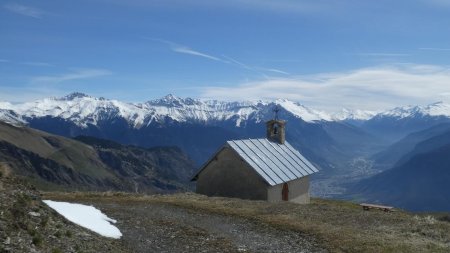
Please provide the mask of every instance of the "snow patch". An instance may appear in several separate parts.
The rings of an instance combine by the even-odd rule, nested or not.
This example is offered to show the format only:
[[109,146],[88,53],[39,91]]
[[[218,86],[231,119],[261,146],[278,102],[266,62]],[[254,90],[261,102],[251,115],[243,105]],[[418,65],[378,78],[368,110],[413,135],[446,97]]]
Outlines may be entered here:
[[116,223],[116,220],[112,219],[108,217],[99,210],[94,207],[81,204],[62,202],[58,202],[50,200],[43,200],[48,206],[56,211],[67,219],[72,222],[95,232],[103,236],[112,238],[119,239],[122,235],[119,229],[110,223]]

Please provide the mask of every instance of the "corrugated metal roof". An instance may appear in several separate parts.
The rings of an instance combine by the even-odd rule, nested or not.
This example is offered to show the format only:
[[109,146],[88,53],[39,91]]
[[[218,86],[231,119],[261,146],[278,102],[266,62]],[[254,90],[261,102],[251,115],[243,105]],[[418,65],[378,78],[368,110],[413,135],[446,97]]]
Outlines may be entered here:
[[227,141],[227,144],[237,152],[248,164],[254,168],[257,173],[263,177],[265,181],[271,185],[275,185],[303,177],[319,171],[311,163],[287,142],[283,144],[272,142],[266,139],[248,139],[246,140],[235,140]]

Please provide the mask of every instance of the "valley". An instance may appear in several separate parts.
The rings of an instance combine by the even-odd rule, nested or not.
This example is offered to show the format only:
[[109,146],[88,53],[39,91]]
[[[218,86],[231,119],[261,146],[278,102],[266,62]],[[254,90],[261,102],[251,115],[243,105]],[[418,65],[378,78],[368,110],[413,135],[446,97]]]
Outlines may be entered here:
[[450,25],[450,0],[389,1],[273,0],[102,0],[57,1],[5,0],[0,6],[0,253],[137,253],[154,252],[177,253],[218,252],[373,253],[450,252]]
[[[227,140],[235,139],[258,138],[265,135],[265,122],[273,117],[273,107],[280,106],[279,117],[287,121],[286,136],[288,141],[318,167],[320,171],[312,177],[311,190],[313,196],[361,201],[386,202],[396,206],[398,200],[390,200],[382,195],[360,194],[361,188],[355,186],[362,180],[369,179],[404,163],[415,154],[425,152],[449,143],[448,138],[440,138],[440,142],[430,141],[426,148],[419,149],[415,148],[420,143],[444,133],[450,129],[450,106],[443,103],[436,103],[425,106],[407,106],[376,113],[356,110],[347,110],[334,114],[328,114],[285,99],[266,101],[229,102],[181,98],[171,95],[143,103],[127,103],[119,101],[93,97],[80,93],[74,93],[58,98],[50,98],[19,104],[1,103],[1,120],[17,126],[26,126],[53,134],[37,142],[29,142],[30,148],[21,139],[31,138],[4,139],[3,150],[11,150],[3,156],[6,161],[22,165],[14,167],[23,175],[31,172],[23,170],[27,165],[20,163],[29,159],[38,167],[42,177],[45,170],[45,183],[33,178],[35,185],[44,189],[63,189],[50,181],[66,182],[63,188],[70,189],[124,190],[134,192],[166,192],[191,190],[194,185],[188,182],[196,169]],[[56,175],[44,167],[59,168],[60,174]],[[372,188],[371,193],[382,191],[385,185]],[[75,167],[77,172],[69,179],[65,179]],[[98,169],[83,172],[86,166]],[[392,182],[391,188],[403,182]],[[100,181],[95,181],[98,176],[105,177]],[[59,140],[57,135],[70,139]],[[45,145],[44,149],[36,148]]]
[[[311,179],[312,204],[300,205],[287,202],[275,203],[204,196],[191,193],[195,185],[190,180],[200,164],[228,139],[252,138],[264,136],[264,121],[273,117],[271,109],[277,102],[259,103],[227,103],[181,99],[171,96],[148,104],[165,108],[166,115],[153,114],[149,117],[135,114],[132,121],[121,113],[122,107],[107,107],[120,102],[99,99],[76,93],[59,99],[50,99],[51,104],[41,105],[39,101],[25,111],[7,111],[0,124],[1,191],[4,199],[10,198],[10,204],[4,206],[0,221],[8,231],[0,231],[3,250],[24,251],[23,243],[34,249],[47,248],[53,245],[55,249],[78,249],[117,252],[170,251],[191,252],[405,252],[417,251],[447,252],[450,247],[450,225],[447,213],[450,209],[448,195],[450,124],[444,116],[421,116],[423,128],[408,128],[412,118],[417,116],[417,107],[409,117],[403,114],[395,120],[390,115],[384,126],[386,132],[403,125],[402,135],[390,136],[372,130],[372,118],[380,125],[380,114],[369,119],[344,118],[336,119],[286,101],[278,114],[288,122],[286,138],[320,169]],[[44,199],[91,205],[118,221],[117,226],[123,233],[122,239],[112,241],[108,240],[93,246],[98,237],[87,236],[83,228],[72,225],[40,203]],[[53,223],[46,225],[36,218],[26,219],[24,224],[8,218],[18,205],[43,217],[52,217]],[[359,205],[348,201],[361,202],[365,201],[394,205],[395,212],[364,211]],[[93,110],[82,117],[77,112],[84,105]],[[82,238],[89,244],[81,245],[71,238]],[[30,226],[42,227],[42,235]],[[41,239],[48,234],[57,234],[48,240]],[[410,213],[404,210],[422,211],[427,213]],[[48,111],[63,110],[54,115]],[[223,110],[219,117],[218,108]],[[21,217],[29,217],[24,212]]]

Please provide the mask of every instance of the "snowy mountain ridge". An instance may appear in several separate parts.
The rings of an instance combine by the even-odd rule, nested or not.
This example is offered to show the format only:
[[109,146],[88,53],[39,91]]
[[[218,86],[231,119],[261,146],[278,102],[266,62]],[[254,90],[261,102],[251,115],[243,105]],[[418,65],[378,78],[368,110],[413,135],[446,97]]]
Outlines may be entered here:
[[0,119],[7,122],[19,124],[26,123],[27,119],[46,117],[61,118],[72,122],[81,127],[86,127],[90,124],[95,125],[101,121],[119,117],[125,119],[131,127],[138,128],[148,125],[154,122],[174,121],[179,122],[200,122],[204,123],[231,120],[238,127],[249,120],[260,122],[268,115],[273,115],[273,108],[277,105],[294,116],[310,123],[323,121],[368,120],[374,117],[390,117],[401,118],[419,115],[443,116],[450,117],[450,105],[441,102],[423,106],[414,106],[400,107],[380,113],[372,111],[353,110],[345,109],[338,113],[332,114],[309,108],[299,103],[285,99],[235,102],[227,102],[215,100],[208,100],[176,97],[170,94],[162,98],[140,103],[128,103],[109,99],[92,97],[82,93],[75,92],[60,98],[55,97],[42,99],[31,102],[15,104],[7,102],[0,102]]
[[450,105],[443,102],[438,102],[423,106],[416,106],[408,105],[410,106],[397,107],[393,109],[383,112],[377,115],[377,117],[389,117],[401,119],[404,118],[414,117],[435,116],[439,116],[450,117]]
[[148,125],[154,121],[160,122],[168,119],[179,122],[203,122],[232,120],[236,122],[236,126],[240,126],[243,121],[252,120],[259,122],[269,113],[273,113],[272,109],[276,103],[295,116],[309,122],[324,120],[328,121],[333,120],[331,116],[323,112],[310,109],[298,103],[283,99],[270,101],[222,102],[224,101],[180,98],[170,94],[160,99],[153,100],[143,103],[127,103],[119,101],[93,97],[80,93],[73,93],[60,98],[53,97],[17,104],[13,104],[6,102],[0,102],[0,119],[21,122],[29,118],[52,117],[59,117],[74,122],[77,126],[85,127],[89,124],[96,125],[99,121],[122,116],[132,127],[139,128],[144,125]]
[[356,109],[358,110],[353,110],[345,108],[340,111],[341,112],[336,113],[333,115],[333,119],[337,121],[352,120],[362,120],[360,121],[368,120],[372,118],[380,112],[374,111],[367,111]]

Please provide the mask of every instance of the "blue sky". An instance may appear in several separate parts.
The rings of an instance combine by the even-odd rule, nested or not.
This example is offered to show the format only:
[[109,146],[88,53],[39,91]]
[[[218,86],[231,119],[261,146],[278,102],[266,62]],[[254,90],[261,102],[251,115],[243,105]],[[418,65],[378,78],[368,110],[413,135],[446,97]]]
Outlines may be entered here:
[[184,97],[232,100],[288,98],[316,108],[332,111],[345,107],[375,110],[408,104],[424,104],[440,101],[450,101],[450,0],[400,0],[396,1],[340,0],[230,0],[224,1],[194,0],[147,0],[9,1],[0,1],[0,100],[17,102],[51,96],[59,96],[74,91],[132,102],[141,102],[163,96],[169,93]]

